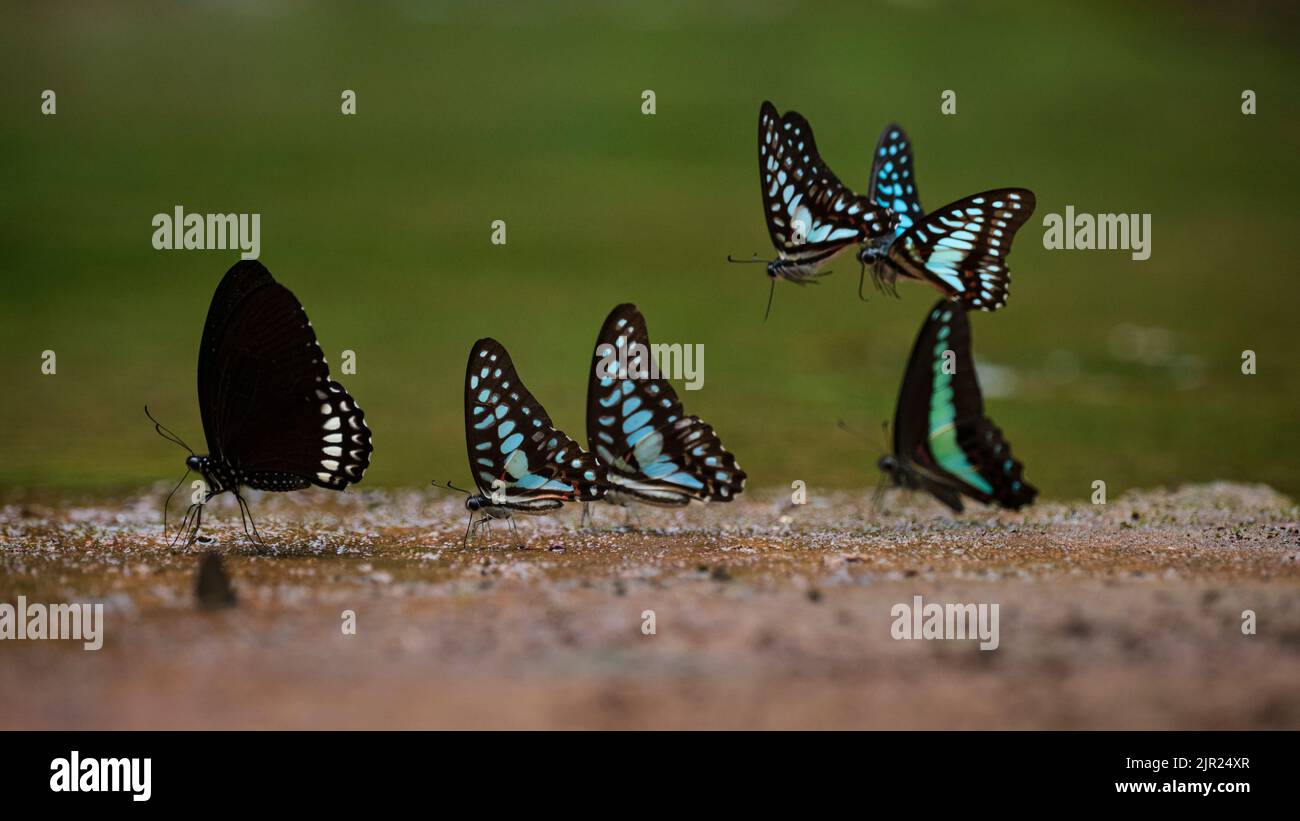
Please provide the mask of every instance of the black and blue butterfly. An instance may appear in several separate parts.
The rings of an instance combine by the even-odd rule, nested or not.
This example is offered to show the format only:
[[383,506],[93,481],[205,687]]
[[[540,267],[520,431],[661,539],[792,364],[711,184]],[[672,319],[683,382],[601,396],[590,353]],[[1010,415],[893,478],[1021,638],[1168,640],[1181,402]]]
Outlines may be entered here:
[[607,470],[608,489],[604,501],[623,506],[636,503],[673,507],[688,505],[691,500],[727,502],[743,491],[746,477],[711,426],[694,415],[687,415],[669,381],[660,374],[655,363],[644,317],[634,304],[620,304],[611,311],[598,334],[588,385],[587,408],[588,446]]
[[868,199],[879,206],[888,208],[894,212],[898,219],[894,235],[886,235],[883,239],[886,245],[904,233],[924,215],[920,200],[915,173],[910,139],[900,125],[891,122],[881,134],[874,152],[868,190]]
[[227,271],[213,295],[202,336],[198,364],[198,398],[208,454],[200,456],[150,416],[160,434],[191,452],[186,461],[187,470],[198,471],[207,484],[202,502],[190,506],[180,532],[189,531],[188,542],[193,544],[201,524],[203,504],[223,492],[234,494],[251,537],[260,541],[241,488],[276,492],[306,489],[312,485],[340,491],[362,480],[374,449],[364,413],[342,386],[333,379],[302,304],[256,259],[238,262]]
[[894,233],[865,243],[857,255],[864,272],[869,268],[878,288],[892,289],[898,277],[928,282],[949,298],[970,308],[991,311],[1004,306],[1009,288],[1007,261],[1014,235],[1032,214],[1036,203],[1032,191],[1018,188],[995,189],[966,197],[926,215],[921,207],[910,140],[900,125],[890,124],[882,133],[873,156],[868,198],[875,207],[889,210],[898,217]]
[[1014,458],[1001,430],[986,417],[971,350],[971,336],[967,311],[961,304],[941,299],[931,310],[916,339],[901,388],[895,416],[893,454],[882,457],[877,465],[896,486],[925,490],[956,512],[963,511],[962,495],[1016,510],[1033,502],[1038,491],[1023,479],[1023,464]]
[[466,508],[471,511],[471,528],[474,513],[480,513],[479,524],[498,519],[512,520],[514,514],[542,515],[560,509],[566,501],[597,501],[605,495],[606,470],[598,461],[552,423],[551,417],[523,384],[505,348],[493,338],[478,339],[468,355],[465,390],[465,431],[470,471],[478,491],[467,499]]
[[[771,102],[763,101],[760,111],[758,134],[759,175],[765,220],[778,259],[765,262],[773,289],[778,278],[802,285],[816,282],[816,278],[830,272],[820,272],[821,265],[848,248],[893,236],[896,218],[888,208],[879,207],[842,184],[820,156],[809,124],[803,116],[792,110],[781,116]],[[772,291],[767,305],[770,313]]]

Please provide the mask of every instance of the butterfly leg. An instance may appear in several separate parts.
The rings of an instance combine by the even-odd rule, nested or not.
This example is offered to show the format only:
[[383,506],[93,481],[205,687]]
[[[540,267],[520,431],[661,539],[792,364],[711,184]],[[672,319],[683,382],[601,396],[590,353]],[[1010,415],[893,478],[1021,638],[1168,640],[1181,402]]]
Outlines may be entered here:
[[579,529],[589,529],[593,527],[593,517],[591,511],[591,502],[583,502],[582,513],[579,525]]
[[634,508],[634,504],[626,504],[625,509],[626,513],[625,517],[624,528],[628,530],[642,530],[642,524],[638,515]]
[[896,288],[897,274],[891,275],[882,272],[873,266],[873,277],[878,291],[884,294],[899,298]]
[[236,498],[240,508],[241,516],[241,523],[243,524],[245,535],[251,539],[257,547],[264,549],[266,546],[261,538],[251,514],[251,510],[246,501],[241,495],[236,494]]
[[521,538],[514,518],[507,519],[510,532],[515,536],[516,549],[522,549],[526,546],[522,538]]
[[[195,503],[190,505],[178,528],[177,532],[169,544],[169,548],[174,549],[182,537],[190,528],[197,511],[201,508],[201,504]],[[186,543],[187,548],[190,543]]]
[[192,527],[188,535],[186,542],[186,548],[190,547],[196,543],[201,526],[204,504],[198,504],[193,506],[195,510],[195,515]]
[[486,533],[486,542],[489,547],[492,542],[492,518],[484,514],[475,520],[471,514],[471,521],[466,533],[466,537],[465,546],[468,547],[472,543],[477,542],[483,533]]
[[[474,515],[471,511],[465,533],[463,538],[462,547],[463,549],[468,548],[470,538],[472,531],[476,524]],[[477,523],[477,524],[481,524],[481,520]]]
[[879,516],[882,512],[884,496],[887,488],[888,477],[882,476],[873,495],[872,502],[872,514],[873,518]]
[[194,503],[188,508],[186,516],[182,523],[178,538],[187,538],[186,547],[193,543],[192,534],[192,530],[202,509],[202,503]]

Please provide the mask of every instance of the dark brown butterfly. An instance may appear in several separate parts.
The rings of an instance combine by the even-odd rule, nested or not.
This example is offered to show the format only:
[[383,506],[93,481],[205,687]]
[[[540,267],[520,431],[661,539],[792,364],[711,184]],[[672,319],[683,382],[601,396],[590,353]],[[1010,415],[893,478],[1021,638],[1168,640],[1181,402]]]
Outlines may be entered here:
[[[204,504],[225,491],[235,494],[247,531],[253,520],[240,490],[244,488],[278,492],[304,489],[314,485],[340,491],[362,479],[373,449],[364,413],[341,385],[330,378],[329,368],[302,305],[258,260],[244,260],[229,269],[215,291],[203,330],[198,363],[198,398],[208,453],[200,456],[154,420],[158,432],[191,452],[186,468],[201,473],[207,486],[203,499],[189,508],[182,529],[191,544],[197,536]],[[260,542],[254,525],[251,535]]]

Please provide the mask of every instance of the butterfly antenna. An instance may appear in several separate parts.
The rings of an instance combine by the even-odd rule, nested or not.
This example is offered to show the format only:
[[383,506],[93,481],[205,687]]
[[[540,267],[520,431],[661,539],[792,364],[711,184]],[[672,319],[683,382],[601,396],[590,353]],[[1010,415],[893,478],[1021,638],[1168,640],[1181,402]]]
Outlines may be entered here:
[[852,427],[842,419],[838,421],[838,427],[842,430],[869,443],[868,437],[860,431]]
[[731,263],[748,264],[767,264],[768,261],[759,258],[757,253],[755,252],[752,258],[748,260],[742,259],[736,259],[729,255],[727,257],[727,261]]
[[769,300],[768,300],[764,318],[764,322],[766,322],[770,315],[774,295],[775,279],[771,280],[769,294]]
[[163,509],[163,526],[164,530],[163,534],[165,538],[167,531],[167,517],[170,500],[174,494],[184,483],[191,471],[187,469],[172,491],[165,498]]
[[860,301],[869,302],[869,297],[865,297],[863,294],[863,289],[865,284],[866,264],[862,262],[861,267],[858,294]]
[[195,455],[194,451],[178,436],[164,426],[154,418],[146,405],[144,409],[147,417],[154,424],[156,432],[165,439],[178,445],[189,452],[191,455]]
[[891,451],[890,444],[890,436],[889,432],[890,424],[889,419],[882,420],[882,450],[887,453]]
[[469,491],[460,488],[455,486],[449,481],[444,484],[446,485],[441,485],[434,479],[431,484],[436,487],[449,489],[466,495],[471,495]]

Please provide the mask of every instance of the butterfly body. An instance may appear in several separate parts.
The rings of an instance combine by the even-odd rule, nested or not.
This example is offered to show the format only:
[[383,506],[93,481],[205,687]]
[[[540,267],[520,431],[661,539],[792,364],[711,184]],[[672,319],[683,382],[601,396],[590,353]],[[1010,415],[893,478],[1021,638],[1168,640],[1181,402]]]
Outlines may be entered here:
[[302,476],[293,473],[266,471],[249,473],[226,462],[215,459],[210,456],[192,456],[186,459],[186,466],[203,476],[207,489],[207,500],[223,492],[237,492],[242,487],[263,491],[282,492],[304,489],[311,486],[311,482]]
[[898,486],[927,491],[957,513],[963,509],[962,495],[1014,510],[1033,502],[1038,491],[1023,479],[1023,464],[1014,458],[1001,430],[985,416],[971,349],[969,323],[965,307],[942,299],[932,308],[916,340],[901,389],[894,424],[894,453],[879,460],[878,467]]
[[489,519],[509,519],[516,513],[531,515],[545,515],[562,507],[564,502],[559,499],[537,499],[515,502],[504,502],[494,503],[491,496],[484,494],[473,494],[466,501],[465,508],[472,512],[476,512]]
[[914,464],[891,455],[884,455],[878,461],[877,466],[889,479],[894,486],[910,490],[928,492],[956,513],[964,511],[960,491],[944,481],[928,474],[929,472]]
[[858,195],[841,183],[820,157],[810,126],[803,116],[793,110],[782,116],[771,102],[764,101],[760,110],[758,139],[760,183],[766,224],[778,258],[767,263],[767,274],[774,281],[779,279],[804,285],[829,272],[820,272],[822,266],[841,252],[883,236],[892,235],[896,219],[889,209],[875,207],[868,198]]
[[746,476],[711,427],[696,416],[686,414],[670,382],[659,374],[643,316],[634,304],[622,304],[611,310],[598,335],[588,384],[587,427],[589,447],[607,470],[605,501],[622,507],[638,503],[666,507],[683,507],[693,499],[701,501],[729,501],[743,491]]
[[467,365],[465,395],[466,443],[471,474],[477,489],[466,501],[466,509],[481,516],[480,522],[495,519],[511,519],[515,514],[542,515],[558,510],[567,502],[599,500],[605,493],[605,471],[595,458],[554,426],[548,414],[522,382],[505,348],[493,338],[480,339],[471,349]]
[[838,251],[818,259],[812,260],[780,259],[768,261],[766,269],[768,277],[774,281],[778,280],[790,282],[797,285],[817,284],[816,279],[829,273],[821,270],[822,265],[838,255]]

